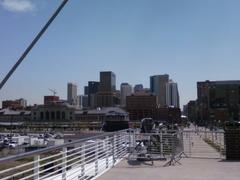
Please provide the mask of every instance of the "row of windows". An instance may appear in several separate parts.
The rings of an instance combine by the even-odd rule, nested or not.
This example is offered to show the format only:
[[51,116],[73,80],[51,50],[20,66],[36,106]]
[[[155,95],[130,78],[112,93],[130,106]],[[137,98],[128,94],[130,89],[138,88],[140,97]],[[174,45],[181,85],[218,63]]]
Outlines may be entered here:
[[63,112],[58,111],[54,112],[56,111],[52,111],[50,112],[46,111],[44,114],[44,112],[40,112],[40,119],[42,120],[46,119],[45,120],[53,119],[52,120],[56,119],[60,119],[65,120],[66,118],[66,114],[63,110]]

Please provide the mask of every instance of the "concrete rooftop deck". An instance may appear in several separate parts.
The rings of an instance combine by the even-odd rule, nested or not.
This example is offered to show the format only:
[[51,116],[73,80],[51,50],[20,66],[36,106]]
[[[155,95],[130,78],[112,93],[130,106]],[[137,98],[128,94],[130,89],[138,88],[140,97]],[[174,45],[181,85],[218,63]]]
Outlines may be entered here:
[[98,178],[98,180],[240,180],[240,162],[233,162],[223,161],[219,159],[205,159],[189,158],[185,158],[180,160],[182,165],[171,166],[167,167],[163,167],[165,161],[155,161],[152,167],[151,162],[143,163],[134,162],[130,163],[126,160],[121,161],[118,165],[107,172]]

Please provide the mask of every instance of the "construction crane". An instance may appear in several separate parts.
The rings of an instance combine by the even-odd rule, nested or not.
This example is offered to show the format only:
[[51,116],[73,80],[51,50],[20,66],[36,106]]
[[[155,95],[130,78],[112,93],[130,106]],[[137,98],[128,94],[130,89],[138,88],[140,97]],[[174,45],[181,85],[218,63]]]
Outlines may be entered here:
[[49,92],[50,90],[53,94],[54,97],[57,93],[55,89],[50,89],[49,87]]

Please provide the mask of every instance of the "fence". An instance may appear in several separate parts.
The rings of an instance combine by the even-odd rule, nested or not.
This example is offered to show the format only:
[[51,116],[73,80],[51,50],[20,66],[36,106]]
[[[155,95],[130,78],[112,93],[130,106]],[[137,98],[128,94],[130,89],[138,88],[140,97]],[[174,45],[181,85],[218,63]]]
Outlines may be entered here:
[[180,131],[161,131],[154,133],[142,133],[136,132],[134,131],[131,136],[133,138],[130,142],[130,151],[128,159],[131,160],[150,160],[153,164],[153,160],[167,160],[169,159],[168,165],[171,165],[175,163],[179,163],[180,157],[184,152],[183,151],[183,133]]
[[221,159],[225,158],[225,148],[224,131],[213,131],[205,130],[201,129],[203,130],[187,130],[183,131],[184,152],[188,157],[199,158],[217,158]]
[[[127,153],[127,146],[129,139],[129,135],[126,130],[113,133],[109,133],[102,135],[81,140],[69,143],[64,145],[53,147],[48,148],[41,150],[31,152],[20,155],[13,156],[6,158],[0,159],[0,164],[2,165],[0,173],[0,179],[4,180],[11,179],[45,179],[49,180],[54,179],[54,180],[61,179],[65,180],[68,179],[93,179],[112,167],[122,159]],[[3,166],[4,163],[7,166]]]
[[183,153],[188,157],[215,158],[224,158],[225,147],[224,136],[224,132],[200,131],[196,131],[190,130],[186,131],[169,131],[153,133],[140,133],[135,130],[124,130],[112,133],[105,133],[105,134],[84,139],[58,146],[51,147],[40,150],[0,159],[0,179],[5,180],[24,179],[22,180],[33,179],[45,179],[49,180],[72,179],[70,180],[94,179],[112,167],[128,154],[128,158],[132,160],[148,159],[152,161],[158,159],[170,160],[165,165],[171,165],[179,162]]

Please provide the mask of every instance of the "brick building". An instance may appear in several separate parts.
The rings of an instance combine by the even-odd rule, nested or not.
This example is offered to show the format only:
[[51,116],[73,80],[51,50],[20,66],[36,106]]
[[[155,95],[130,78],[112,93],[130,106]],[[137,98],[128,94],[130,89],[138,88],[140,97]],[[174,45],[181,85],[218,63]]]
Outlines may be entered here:
[[27,101],[25,99],[21,98],[20,99],[12,100],[8,100],[2,101],[2,109],[8,108],[13,109],[22,109],[26,108],[27,104]]

